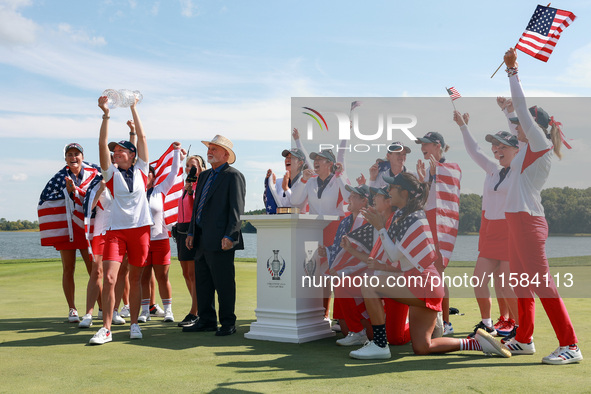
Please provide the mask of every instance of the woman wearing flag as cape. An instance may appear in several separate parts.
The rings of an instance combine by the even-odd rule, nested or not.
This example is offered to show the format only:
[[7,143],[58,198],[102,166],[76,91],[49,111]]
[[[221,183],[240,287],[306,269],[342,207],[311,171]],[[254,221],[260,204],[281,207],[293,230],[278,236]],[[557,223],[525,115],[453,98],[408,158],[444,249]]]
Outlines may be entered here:
[[535,312],[535,304],[534,293],[538,295],[559,341],[559,347],[549,355],[543,358],[542,362],[548,364],[566,364],[581,361],[583,357],[577,343],[577,338],[567,310],[559,294],[553,278],[550,273],[545,251],[545,244],[548,234],[548,227],[541,202],[541,190],[548,178],[554,154],[560,158],[562,143],[569,147],[564,138],[558,122],[540,107],[534,106],[528,109],[518,74],[517,53],[512,47],[505,53],[504,58],[510,83],[512,101],[519,121],[518,140],[527,143],[526,147],[520,150],[511,163],[511,171],[515,173],[509,180],[509,188],[507,193],[506,214],[509,236],[509,256],[511,272],[527,282],[525,286],[522,279],[514,289],[518,299],[519,325],[513,333],[503,340],[504,345],[514,354],[535,354],[533,339]]
[[[389,228],[385,229],[386,219],[373,209],[364,210],[365,217],[378,231],[379,239],[390,261],[399,262],[403,275],[392,281],[389,276],[376,276],[380,283],[373,283],[361,289],[365,300],[388,297],[409,305],[409,327],[413,350],[417,354],[442,353],[463,350],[481,350],[486,353],[509,357],[511,354],[489,334],[482,330],[478,330],[474,338],[463,339],[451,338],[431,338],[436,324],[437,314],[441,311],[444,292],[440,275],[435,265],[438,256],[428,222],[423,209],[428,197],[428,184],[420,182],[413,174],[404,173],[394,178],[388,177],[384,179],[390,186],[390,204],[399,208],[394,215]],[[366,302],[373,329],[374,339],[366,343],[362,348],[350,353],[350,357],[360,359],[386,359],[391,357],[386,336],[384,309],[380,303]]]
[[53,176],[42,192],[38,206],[41,242],[41,246],[52,246],[60,252],[63,267],[62,282],[63,289],[69,308],[68,322],[73,323],[81,322],[75,304],[75,289],[74,276],[76,260],[76,250],[79,250],[90,275],[92,268],[92,260],[89,254],[89,241],[86,236],[84,228],[84,215],[83,202],[87,189],[100,182],[102,178],[96,165],[84,162],[83,147],[77,143],[71,143],[65,146],[64,151],[66,166]]

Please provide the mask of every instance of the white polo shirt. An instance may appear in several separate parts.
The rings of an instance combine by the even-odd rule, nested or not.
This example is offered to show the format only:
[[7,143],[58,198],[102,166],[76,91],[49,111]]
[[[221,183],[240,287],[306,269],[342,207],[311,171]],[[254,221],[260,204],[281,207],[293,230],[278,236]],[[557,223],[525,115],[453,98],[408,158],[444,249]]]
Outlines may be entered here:
[[146,187],[149,165],[139,158],[133,168],[133,190],[130,192],[122,174],[120,170],[112,163],[106,171],[102,171],[103,177],[113,198],[111,206],[110,224],[108,229],[113,230],[136,228],[147,226],[151,226],[153,223],[150,212],[146,195]]

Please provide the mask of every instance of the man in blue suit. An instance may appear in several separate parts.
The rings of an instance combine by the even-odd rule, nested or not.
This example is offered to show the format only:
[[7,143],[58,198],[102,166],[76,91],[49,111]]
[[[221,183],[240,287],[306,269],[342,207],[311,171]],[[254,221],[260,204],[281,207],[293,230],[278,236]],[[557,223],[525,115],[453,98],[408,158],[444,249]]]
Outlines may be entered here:
[[[187,249],[197,248],[195,259],[196,290],[199,320],[194,325],[182,327],[184,332],[216,331],[216,336],[224,336],[234,334],[236,330],[235,326],[236,316],[234,312],[236,295],[234,258],[235,250],[244,249],[240,218],[244,210],[246,185],[243,174],[231,166],[236,160],[232,142],[221,135],[216,135],[210,142],[202,141],[208,148],[207,160],[212,167],[200,174],[196,188],[192,218],[186,240]],[[220,328],[218,330],[215,306],[215,294],[216,290],[218,295]]]

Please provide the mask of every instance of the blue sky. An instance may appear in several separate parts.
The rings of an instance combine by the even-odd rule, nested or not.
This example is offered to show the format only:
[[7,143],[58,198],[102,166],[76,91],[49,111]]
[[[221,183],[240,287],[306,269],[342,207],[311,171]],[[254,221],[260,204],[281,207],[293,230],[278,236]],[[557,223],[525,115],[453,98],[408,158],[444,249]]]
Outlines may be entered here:
[[[38,197],[47,180],[63,165],[62,150],[66,142],[79,141],[85,148],[86,160],[98,161],[97,140],[101,113],[97,106],[97,98],[105,88],[141,90],[145,98],[138,108],[148,136],[151,158],[155,159],[175,139],[196,153],[205,154],[201,140],[210,140],[216,133],[232,138],[238,158],[236,165],[247,177],[247,210],[262,208],[261,194],[264,175],[268,167],[283,172],[281,150],[290,145],[291,97],[445,97],[444,86],[455,86],[463,96],[488,97],[510,94],[504,72],[490,79],[505,50],[516,43],[535,8],[536,2],[499,1],[495,2],[318,1],[98,1],[0,0],[0,218],[35,220]],[[591,4],[586,1],[563,1],[551,5],[574,12],[579,18],[566,30],[548,64],[520,53],[520,74],[528,97],[588,97],[591,86]],[[591,178],[579,172],[591,162],[588,127],[563,128],[575,147],[554,168],[547,186],[591,187]],[[468,171],[474,166],[464,151],[450,116],[441,119],[442,132],[450,134],[456,162]],[[130,118],[129,109],[114,109],[111,120],[111,139],[127,137],[125,121]],[[483,175],[466,171],[462,191],[480,193]],[[408,159],[412,164],[420,157],[414,151]],[[498,128],[505,128],[501,118]]]

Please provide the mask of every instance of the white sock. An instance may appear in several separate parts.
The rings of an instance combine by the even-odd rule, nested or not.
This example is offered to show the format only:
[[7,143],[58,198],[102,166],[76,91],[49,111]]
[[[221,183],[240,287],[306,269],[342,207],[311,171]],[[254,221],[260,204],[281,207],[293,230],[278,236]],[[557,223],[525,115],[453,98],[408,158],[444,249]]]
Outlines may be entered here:
[[150,304],[150,299],[142,299],[141,302],[141,306],[142,312],[149,312]]
[[486,318],[488,319],[482,319],[482,321],[487,327],[492,328],[493,326],[492,319],[490,318]]

